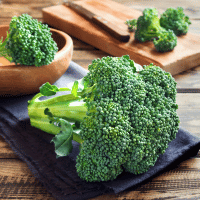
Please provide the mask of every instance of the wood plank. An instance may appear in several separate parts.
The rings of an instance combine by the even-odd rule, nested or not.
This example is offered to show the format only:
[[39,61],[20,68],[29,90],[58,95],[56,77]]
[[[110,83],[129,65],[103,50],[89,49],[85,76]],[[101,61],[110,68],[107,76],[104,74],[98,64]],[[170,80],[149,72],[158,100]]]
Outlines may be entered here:
[[175,79],[177,83],[177,88],[186,88],[184,89],[191,88],[196,88],[200,89],[200,66],[197,67],[186,71],[185,71],[179,74],[174,76]]
[[[86,69],[88,69],[88,65],[91,64],[93,59],[101,58],[104,56],[109,56],[109,54],[103,52],[103,51],[96,49],[95,49],[91,46],[81,42],[81,41],[74,38],[73,37],[74,45],[75,45],[72,60],[81,66]],[[190,69],[174,76],[175,79],[177,83],[177,88],[182,89],[197,89],[199,88],[200,90],[200,66],[199,66],[192,69]]]
[[[146,184],[143,185],[135,190],[122,193],[115,195],[106,195],[91,199],[94,200],[107,200],[144,199],[142,200],[151,199],[200,199],[199,191],[200,179],[199,175],[200,157],[200,152],[197,157],[184,162],[174,170],[165,173]],[[25,163],[18,159],[14,152],[10,148],[8,144],[0,137],[0,199],[21,199],[25,200],[30,199],[55,200],[46,190],[39,181],[35,179]],[[192,16],[192,24],[190,27],[190,32],[200,34],[200,1],[192,0],[178,0],[174,1],[168,0],[155,0],[149,1],[131,0],[113,0],[115,1],[141,11],[146,7],[156,7],[161,10],[171,6],[183,6],[191,18]],[[11,13],[22,13],[22,11],[27,12],[42,21],[42,16],[41,9],[50,5],[50,7],[61,0],[42,0],[42,4],[40,0],[33,1],[27,0],[1,0],[0,9],[1,14],[0,19],[0,24],[8,24],[13,14]],[[199,114],[198,115],[199,103],[199,98],[194,94],[178,94],[177,100],[179,104],[179,109],[178,111],[182,121],[186,124],[185,128],[189,128],[190,131],[198,134],[200,128],[194,124],[198,124]],[[78,41],[74,41],[74,57],[78,64],[83,65],[86,69],[93,59],[104,55],[97,52],[98,49],[81,41],[73,38]],[[199,88],[200,72],[200,66],[192,69],[175,76],[178,88]],[[189,119],[193,124],[186,122]],[[89,55],[89,59],[87,59],[87,50]],[[195,116],[197,116],[197,121],[195,121]],[[5,10],[1,10],[3,6]]]
[[73,41],[74,48],[74,52],[75,54],[77,50],[86,50],[90,51],[95,50],[99,50],[94,47],[76,38],[72,37],[71,37]]
[[[199,168],[200,162],[200,158],[192,158],[183,162],[174,169],[164,173],[151,181],[131,191],[122,192],[118,194],[103,195],[92,199],[97,200],[113,199],[117,200],[132,199],[137,196],[137,199],[161,199],[171,198],[176,199],[189,199],[190,197],[198,199],[199,195],[200,183],[199,184],[200,177]],[[18,159],[1,159],[0,166],[0,180],[1,182],[0,199],[6,199],[18,196],[16,197],[19,199],[36,199],[53,200],[54,198],[49,194],[32,174],[25,163]],[[184,190],[187,186],[188,190]],[[165,192],[166,190],[171,192]]]
[[184,8],[185,9],[185,13],[192,19],[200,19],[199,17],[200,15],[200,2],[195,0],[189,0],[191,1],[185,0],[177,0],[173,1],[169,0],[153,0],[149,1],[131,0],[114,0],[114,1],[125,5],[131,8],[136,8],[134,9],[142,10],[147,7],[155,7],[159,9],[160,10],[164,10],[169,7],[176,7],[180,6]]
[[92,60],[99,58],[101,58],[105,56],[108,56],[108,54],[102,51],[96,50],[91,51],[83,50],[77,50],[73,53],[72,60],[81,66],[86,69],[88,69],[88,65],[92,63]]
[[8,143],[0,136],[0,159],[11,158],[18,158],[18,157],[13,151],[10,147]]
[[[130,199],[135,199],[136,196],[138,200],[144,200],[157,199],[161,200],[168,199],[189,199],[192,197],[193,199],[197,198],[197,200],[200,196],[199,195],[200,184],[199,183],[199,171],[198,167],[199,163],[200,160],[192,158],[192,159],[186,161],[181,163],[177,168],[168,172],[166,172],[150,181],[149,183],[145,184],[138,188],[137,188],[133,191],[131,191],[123,192],[117,195],[103,195],[93,199],[98,200],[103,200],[115,199],[119,200]],[[188,189],[189,187],[190,189],[189,190],[185,190],[186,185]],[[167,190],[168,192],[165,191]]]
[[[75,62],[84,68],[87,69],[89,64],[91,64],[93,59],[99,58],[98,57],[98,56],[102,58],[103,56],[107,56],[110,55],[105,53],[102,51],[100,49],[98,53],[98,49],[74,37],[72,37],[74,45],[73,60]],[[200,89],[200,66],[199,66],[197,67],[196,67],[180,73],[181,74],[174,75],[174,77],[177,83],[177,88],[180,89]],[[89,60],[87,56],[88,54],[90,55],[89,58]]]
[[26,164],[22,161],[18,159],[1,159],[0,162],[0,199],[21,199],[25,200],[32,199],[43,199],[54,200],[54,199],[46,190],[38,180],[33,176],[31,172],[28,168]]
[[[127,43],[123,43],[118,41],[109,34],[91,22],[87,20],[68,7],[62,5],[58,5],[43,9],[43,15],[44,21],[54,27],[64,31],[71,35],[108,53],[114,56],[120,56],[125,54],[129,54],[132,59],[141,64],[149,64],[151,61],[155,64],[160,66],[174,75],[191,68],[200,64],[200,54],[199,50],[200,44],[200,36],[189,33],[184,36],[178,37],[178,44],[174,50],[170,52],[164,53],[160,53],[155,50],[152,42],[139,43],[134,40],[134,35],[132,34],[130,41]],[[116,23],[117,20],[120,27],[124,27],[124,23],[127,18],[137,18],[142,14],[135,10],[122,6],[124,5],[118,6],[121,5],[108,0],[98,1],[93,1],[88,0],[84,1],[78,1],[83,6],[91,11],[95,10],[98,15],[106,16],[111,22]],[[105,12],[109,9],[107,8],[111,9],[109,13]],[[113,6],[109,7],[110,3]]]
[[200,103],[199,105],[200,99],[200,94],[198,93],[193,94],[187,93],[189,94],[183,94],[179,93],[177,96],[177,103],[179,107],[179,108],[177,111],[178,114],[180,118],[180,126],[181,126],[198,137],[200,137],[200,131],[199,133],[200,127]]

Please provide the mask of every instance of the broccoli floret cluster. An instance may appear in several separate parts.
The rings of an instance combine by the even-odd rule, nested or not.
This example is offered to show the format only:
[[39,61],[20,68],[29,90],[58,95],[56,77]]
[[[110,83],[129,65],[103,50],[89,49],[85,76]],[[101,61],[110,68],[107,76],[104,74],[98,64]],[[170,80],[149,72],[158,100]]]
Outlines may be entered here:
[[155,47],[158,52],[165,52],[173,50],[177,44],[177,38],[175,34],[172,30],[168,30],[167,32],[163,32],[157,37],[159,38],[154,38],[153,42]]
[[[176,111],[178,107],[176,103],[176,83],[171,74],[152,64],[142,67],[129,58],[129,56],[124,56],[120,57],[104,57],[101,59],[95,59],[88,68],[90,72],[80,81],[85,84],[75,82],[72,88],[72,94],[55,97],[49,100],[39,101],[40,93],[29,102],[28,110],[31,121],[31,125],[51,133],[56,134],[57,139],[54,141],[56,146],[61,146],[61,150],[56,149],[57,154],[60,156],[68,155],[69,141],[72,136],[74,140],[80,143],[81,148],[76,160],[76,166],[77,172],[80,178],[89,182],[100,181],[107,181],[116,179],[118,175],[125,171],[136,174],[140,174],[148,171],[150,167],[154,166],[159,156],[164,153],[168,146],[169,142],[175,139],[179,126],[179,118]],[[51,117],[51,123],[53,120],[52,116],[62,119],[61,128],[61,132],[53,132],[55,126],[47,123],[47,116],[44,115],[44,108],[49,109],[45,113]],[[78,124],[76,119],[72,133],[66,127],[62,128],[63,119],[73,119],[73,115],[81,116]],[[45,85],[44,90],[48,89],[47,93],[54,91],[60,90],[54,86]],[[75,109],[75,101],[79,101],[83,100],[83,109],[79,108]],[[66,150],[63,146],[67,143]],[[66,142],[62,140],[66,137]],[[60,139],[60,145],[57,143]],[[85,112],[85,116],[81,112]],[[79,130],[78,135],[76,130]],[[62,87],[60,91],[63,91]]]
[[149,41],[159,36],[161,32],[166,32],[166,29],[162,28],[160,24],[160,20],[158,16],[158,12],[156,8],[147,8],[143,10],[143,15],[138,18],[137,23],[137,29],[135,33],[135,39],[139,41],[140,42],[144,42]]
[[77,162],[76,166],[78,174],[82,179],[89,181],[106,181],[115,179],[124,170],[136,174],[144,173],[155,163],[160,154],[163,154],[168,146],[168,143],[174,139],[178,130],[179,123],[179,119],[176,112],[177,106],[175,101],[176,97],[176,83],[169,73],[165,72],[159,67],[152,65],[147,66],[142,70],[136,73],[134,65],[128,57],[124,56],[119,58],[106,57],[94,61],[89,67],[89,72],[85,79],[89,82],[89,86],[97,85],[93,101],[89,98],[85,100],[89,104],[88,115],[82,122],[80,135],[84,142],[77,158]]
[[9,28],[9,32],[5,41],[1,45],[1,50],[3,54],[8,60],[17,64],[32,66],[32,65],[37,66],[47,65],[51,63],[54,59],[55,54],[59,50],[56,43],[51,36],[50,28],[47,25],[43,24],[36,19],[32,19],[32,17],[27,14],[23,14],[18,17],[13,17],[10,23]]
[[184,11],[183,13],[183,8],[179,7],[177,9],[173,8],[168,8],[161,16],[161,18],[159,18],[157,9],[155,8],[148,8],[144,9],[143,14],[143,15],[138,18],[137,23],[137,28],[135,32],[135,39],[140,42],[152,41],[153,40],[154,41],[154,45],[157,51],[161,52],[165,52],[173,50],[177,44],[177,36],[182,34],[186,34],[188,32],[188,28],[191,23],[188,16],[185,16]]
[[173,30],[174,32],[177,36],[181,35],[185,35],[188,31],[189,30],[189,26],[191,23],[188,16],[185,15],[184,10],[182,7],[178,7],[177,9],[170,7],[172,8],[168,8],[164,13],[163,12],[160,18],[160,22],[161,26],[165,28],[167,30]]

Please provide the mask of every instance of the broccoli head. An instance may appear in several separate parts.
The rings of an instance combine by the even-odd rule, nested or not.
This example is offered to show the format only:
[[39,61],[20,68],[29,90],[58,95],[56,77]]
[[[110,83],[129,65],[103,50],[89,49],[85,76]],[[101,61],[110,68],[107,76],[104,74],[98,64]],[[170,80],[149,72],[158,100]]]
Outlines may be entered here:
[[[179,126],[179,118],[176,111],[178,107],[176,103],[176,83],[173,77],[169,73],[164,71],[159,67],[152,64],[142,67],[129,58],[129,56],[124,56],[120,57],[105,57],[93,60],[92,64],[88,66],[89,72],[81,81],[76,81],[67,88],[58,88],[47,83],[40,88],[40,92],[28,103],[28,109],[31,125],[49,133],[55,134],[54,140],[57,156],[66,156],[71,152],[72,148],[71,140],[74,140],[80,143],[80,151],[76,160],[76,166],[77,172],[80,178],[89,182],[98,181],[106,181],[116,179],[118,175],[125,171],[136,174],[144,173],[154,166],[159,156],[164,153],[168,146],[169,142],[175,139]],[[72,92],[68,94],[56,96],[46,100],[38,100],[42,96],[50,96],[64,90]]]
[[51,36],[50,28],[46,25],[43,24],[37,20],[33,18],[27,14],[23,14],[18,17],[13,17],[10,23],[9,28],[9,32],[4,42],[1,40],[0,47],[0,54],[6,58],[10,61],[16,63],[14,64],[41,66],[50,64],[54,59],[55,54],[59,50],[56,43]]
[[178,7],[177,9],[173,8],[169,8],[162,14],[160,18],[160,22],[161,26],[168,30],[169,29],[174,31],[174,32],[177,36],[181,35],[185,35],[188,32],[189,26],[191,23],[188,16],[186,16],[182,7]]
[[143,10],[143,15],[138,18],[137,23],[137,28],[135,32],[135,39],[141,42],[149,41],[159,36],[161,32],[166,31],[163,27],[160,26],[160,20],[158,16],[158,12],[156,8],[147,8]]
[[173,31],[171,30],[167,30],[169,31],[163,32],[157,37],[159,38],[154,38],[153,42],[155,47],[158,52],[165,52],[173,50],[177,44],[177,37]]

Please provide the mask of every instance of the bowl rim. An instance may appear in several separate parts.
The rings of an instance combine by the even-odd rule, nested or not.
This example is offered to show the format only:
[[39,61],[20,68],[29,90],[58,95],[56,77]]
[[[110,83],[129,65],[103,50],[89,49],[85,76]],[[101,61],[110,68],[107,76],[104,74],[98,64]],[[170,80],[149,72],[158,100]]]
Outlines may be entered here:
[[[51,33],[52,32],[55,32],[62,36],[65,40],[66,42],[62,49],[61,49],[56,53],[53,61],[52,62],[56,61],[61,57],[63,57],[66,51],[70,51],[70,50],[73,45],[73,41],[71,37],[66,33],[60,30],[54,28],[50,28]],[[11,67],[9,66],[13,67],[11,68],[16,67],[20,68],[18,67],[23,66],[23,68],[26,67],[32,67],[34,66],[21,65],[2,65],[4,66],[0,66],[0,68],[5,67]],[[9,25],[0,25],[0,29],[3,28],[9,28]]]

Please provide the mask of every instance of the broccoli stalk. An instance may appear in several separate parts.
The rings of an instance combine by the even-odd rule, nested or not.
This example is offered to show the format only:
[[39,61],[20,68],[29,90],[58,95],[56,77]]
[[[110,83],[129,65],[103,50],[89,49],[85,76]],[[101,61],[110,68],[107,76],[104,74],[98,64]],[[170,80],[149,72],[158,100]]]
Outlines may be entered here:
[[54,59],[55,54],[59,50],[56,43],[51,36],[50,28],[46,25],[43,24],[37,20],[33,18],[27,14],[23,14],[18,17],[13,17],[9,25],[9,31],[3,43],[3,38],[1,39],[0,44],[0,56],[3,56],[11,62],[13,62],[17,65],[18,64],[31,66],[33,65],[38,67],[43,65],[47,65],[51,63]]
[[[43,96],[40,92],[35,98],[30,101],[29,102],[28,109],[29,107],[28,112],[30,119],[31,125],[40,129],[44,131],[55,135],[59,133],[59,128],[49,123],[49,116],[47,115],[48,111],[51,112],[54,117],[60,117],[69,121],[70,122],[81,122],[86,115],[87,110],[84,102],[79,102],[80,98],[73,97],[75,96],[71,94],[66,95],[58,96],[51,99],[39,100],[39,98]],[[42,87],[46,86],[44,84]]]
[[[176,99],[176,83],[170,74],[164,71],[160,68],[152,64],[142,67],[129,58],[129,56],[124,56],[120,57],[105,57],[93,60],[92,64],[88,66],[89,71],[87,75],[82,79],[71,84],[66,88],[58,88],[48,83],[41,86],[40,91],[33,99],[28,102],[28,109],[31,125],[56,136],[52,140],[55,145],[55,150],[57,157],[69,155],[73,148],[72,143],[73,140],[81,144],[80,151],[76,159],[76,166],[77,172],[80,178],[89,182],[100,181],[107,181],[116,179],[118,175],[125,171],[136,174],[144,173],[150,169],[155,163],[159,156],[164,153],[168,146],[168,143],[174,139],[178,131],[179,123],[179,119],[176,112],[177,108]],[[44,96],[51,96],[43,101],[39,99]],[[68,94],[62,94],[63,91],[68,91]]]
[[[79,123],[83,120],[86,115],[87,110],[86,103],[82,101],[87,92],[91,92],[93,87],[88,89],[84,89],[84,84],[82,79],[78,81],[76,81],[67,88],[59,88],[47,82],[40,87],[40,93],[36,94],[28,103],[28,114],[30,118],[31,125],[44,131],[55,135],[60,132],[60,127],[56,126],[48,121],[54,120],[53,121],[57,118],[61,118],[66,120],[72,123]],[[72,93],[59,96],[55,96],[52,98],[48,98],[41,100],[39,99],[46,96],[46,97],[54,95],[58,92],[63,92],[65,91],[70,91]]]

